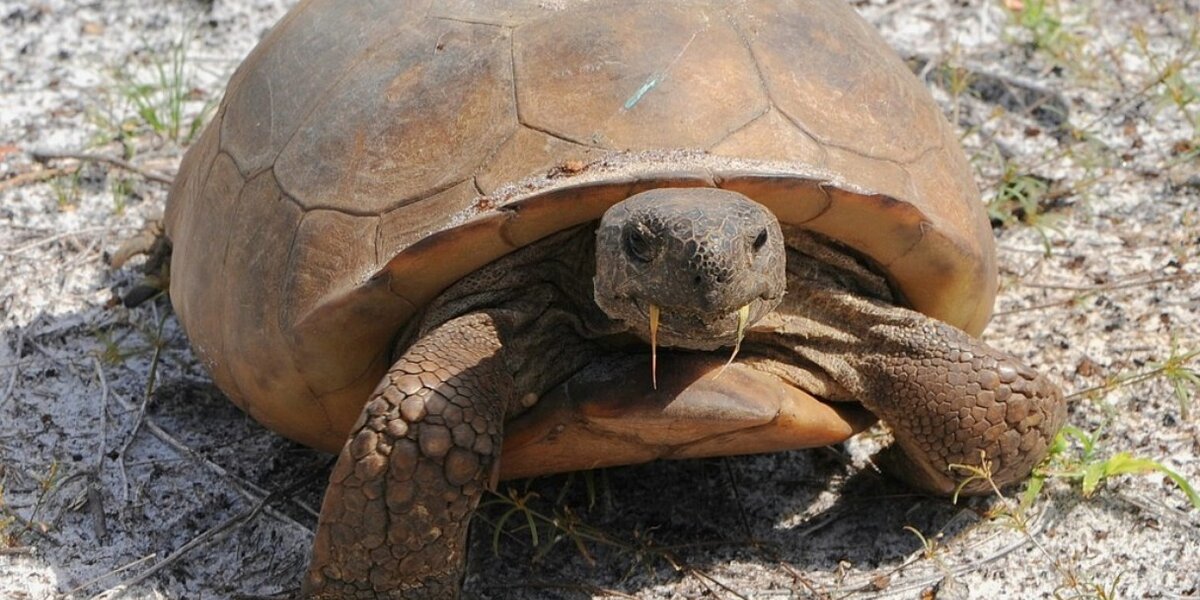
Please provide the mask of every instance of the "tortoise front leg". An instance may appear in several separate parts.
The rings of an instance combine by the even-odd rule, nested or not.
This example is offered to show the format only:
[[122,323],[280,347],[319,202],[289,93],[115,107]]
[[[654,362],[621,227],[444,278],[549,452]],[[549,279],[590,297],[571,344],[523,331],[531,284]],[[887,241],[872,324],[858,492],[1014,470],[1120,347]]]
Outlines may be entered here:
[[469,520],[494,470],[501,446],[502,422],[513,391],[513,379],[505,364],[499,331],[491,315],[475,313],[449,321],[419,340],[395,362],[368,402],[332,472],[319,519],[310,567],[302,591],[310,598],[372,598],[447,599],[457,597],[463,573]]
[[[968,473],[953,471],[951,464],[980,465],[982,459],[989,462],[993,481],[1000,486],[1024,479],[1045,454],[1066,416],[1066,406],[1061,390],[1013,356],[997,350],[951,326],[905,309],[874,307],[882,318],[868,328],[863,351],[854,358],[860,377],[862,403],[891,427],[898,445],[883,456],[888,471],[923,489],[949,494]],[[989,492],[989,482],[976,479],[961,490],[969,494]]]

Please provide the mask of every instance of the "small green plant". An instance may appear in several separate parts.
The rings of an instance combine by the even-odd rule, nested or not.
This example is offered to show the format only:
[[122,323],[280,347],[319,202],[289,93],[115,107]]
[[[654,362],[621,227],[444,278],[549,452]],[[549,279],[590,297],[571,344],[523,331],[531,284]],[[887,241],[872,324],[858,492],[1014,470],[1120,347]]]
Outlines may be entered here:
[[18,536],[14,530],[14,526],[17,521],[15,516],[9,514],[6,502],[4,496],[4,488],[2,482],[0,482],[0,548],[6,548],[18,546],[19,542]]
[[50,180],[50,186],[56,202],[59,211],[66,212],[73,211],[78,205],[80,199],[81,189],[81,174],[79,168],[70,173]]
[[1192,399],[1200,388],[1200,372],[1190,365],[1200,357],[1200,350],[1183,351],[1177,341],[1172,339],[1170,353],[1164,360],[1148,363],[1149,369],[1141,372],[1110,377],[1101,385],[1076,392],[1071,397],[1081,397],[1116,389],[1162,377],[1168,381],[1180,406],[1181,418],[1190,419]]
[[[124,67],[118,68],[115,77],[119,94],[126,100],[133,112],[136,122],[136,129],[145,129],[171,142],[186,144],[193,140],[199,132],[214,104],[208,101],[197,113],[189,114],[188,106],[193,100],[193,69],[189,61],[187,38],[186,34],[163,54],[151,53],[148,76]],[[127,132],[127,120],[122,120],[120,126],[115,128],[119,135]]]
[[[994,501],[984,515],[988,520],[1004,524],[1024,536],[1030,544],[1047,558],[1060,578],[1054,597],[1059,598],[1111,600],[1116,598],[1116,587],[1120,580],[1120,574],[1107,586],[1091,580],[1081,572],[1071,559],[1053,555],[1034,535],[1030,516],[1033,503],[1046,479],[1035,474],[1030,480],[1022,500],[1018,502],[1004,495],[994,481],[990,461],[981,453],[979,465],[963,464],[951,464],[950,469],[965,476],[956,489],[953,500],[957,504],[959,492],[972,482],[985,482],[990,488]],[[919,535],[926,547],[926,557],[935,547]],[[1051,456],[1057,452],[1052,449]]]
[[1190,40],[1181,54],[1166,60],[1152,51],[1149,36],[1141,26],[1132,28],[1133,37],[1141,54],[1155,75],[1155,80],[1151,83],[1151,87],[1161,87],[1163,97],[1177,108],[1177,109],[1193,127],[1193,137],[1200,137],[1200,111],[1195,106],[1200,100],[1200,90],[1195,82],[1189,81],[1186,75],[1188,71],[1200,58],[1200,53],[1196,53],[1196,46],[1200,41],[1200,27],[1194,28],[1191,32]]
[[1020,2],[1006,2],[1005,4],[1015,25],[1025,32],[1028,42],[1034,50],[1046,54],[1061,65],[1073,65],[1078,63],[1077,57],[1081,54],[1082,38],[1069,32],[1065,26],[1057,0],[1024,0]]
[[987,210],[989,218],[993,223],[1003,227],[1009,227],[1020,224],[1032,227],[1040,235],[1046,256],[1051,255],[1050,231],[1059,231],[1056,224],[1057,216],[1047,213],[1045,206],[1049,199],[1051,188],[1047,180],[1022,170],[1014,163],[1008,161],[995,193],[987,202]]
[[1048,479],[1054,478],[1077,482],[1084,497],[1090,497],[1108,480],[1119,475],[1160,472],[1176,484],[1196,509],[1200,510],[1200,496],[1185,478],[1155,460],[1133,456],[1126,452],[1119,452],[1106,457],[1100,455],[1098,443],[1102,436],[1100,431],[1090,433],[1069,425],[1063,428],[1056,437],[1045,461],[1035,469],[1022,497],[1021,506],[1028,507],[1033,503]]
[[1180,406],[1181,417],[1185,420],[1192,418],[1190,412],[1192,401],[1200,387],[1200,373],[1187,365],[1200,355],[1200,350],[1181,352],[1177,344],[1173,339],[1169,356],[1163,362],[1154,362],[1149,365],[1152,369],[1160,371],[1170,384]]
[[122,176],[116,176],[110,180],[110,190],[112,195],[114,214],[119,215],[124,214],[129,199],[135,195],[134,182],[131,178]]

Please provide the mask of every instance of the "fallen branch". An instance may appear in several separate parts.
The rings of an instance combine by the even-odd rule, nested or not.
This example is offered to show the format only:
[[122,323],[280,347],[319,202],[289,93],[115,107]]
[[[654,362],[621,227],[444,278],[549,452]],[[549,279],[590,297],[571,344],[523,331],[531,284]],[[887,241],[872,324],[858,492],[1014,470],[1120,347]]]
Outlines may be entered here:
[[35,183],[61,176],[70,175],[78,170],[78,166],[71,166],[73,167],[51,168],[19,174],[0,181],[0,192],[10,188],[14,188],[29,184]]
[[105,163],[139,175],[145,179],[169,185],[173,184],[173,178],[156,172],[147,170],[121,158],[112,155],[68,152],[57,152],[42,150],[34,150],[30,152],[34,160],[44,163],[51,160],[75,160],[83,162]]

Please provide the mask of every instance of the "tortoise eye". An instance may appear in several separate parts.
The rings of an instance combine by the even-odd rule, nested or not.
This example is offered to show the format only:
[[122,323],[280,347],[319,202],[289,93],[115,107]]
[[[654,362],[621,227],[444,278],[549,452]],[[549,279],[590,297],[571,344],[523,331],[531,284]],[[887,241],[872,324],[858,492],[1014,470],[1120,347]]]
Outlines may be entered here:
[[625,250],[629,257],[638,262],[647,263],[653,260],[657,253],[657,246],[654,234],[643,224],[639,223],[629,229],[625,239]]
[[768,239],[768,231],[764,228],[757,236],[753,242],[752,246],[754,251],[758,251],[762,249],[765,245]]

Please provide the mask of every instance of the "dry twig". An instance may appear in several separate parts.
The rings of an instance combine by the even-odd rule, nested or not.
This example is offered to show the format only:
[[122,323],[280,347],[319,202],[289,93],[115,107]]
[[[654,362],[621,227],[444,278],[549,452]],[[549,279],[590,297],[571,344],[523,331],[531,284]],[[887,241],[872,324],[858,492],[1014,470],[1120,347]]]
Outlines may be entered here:
[[52,160],[75,160],[83,162],[92,162],[108,164],[136,174],[148,180],[170,185],[174,182],[171,177],[146,169],[115,156],[102,154],[71,152],[58,152],[43,150],[34,150],[30,154],[38,162],[46,162]]

